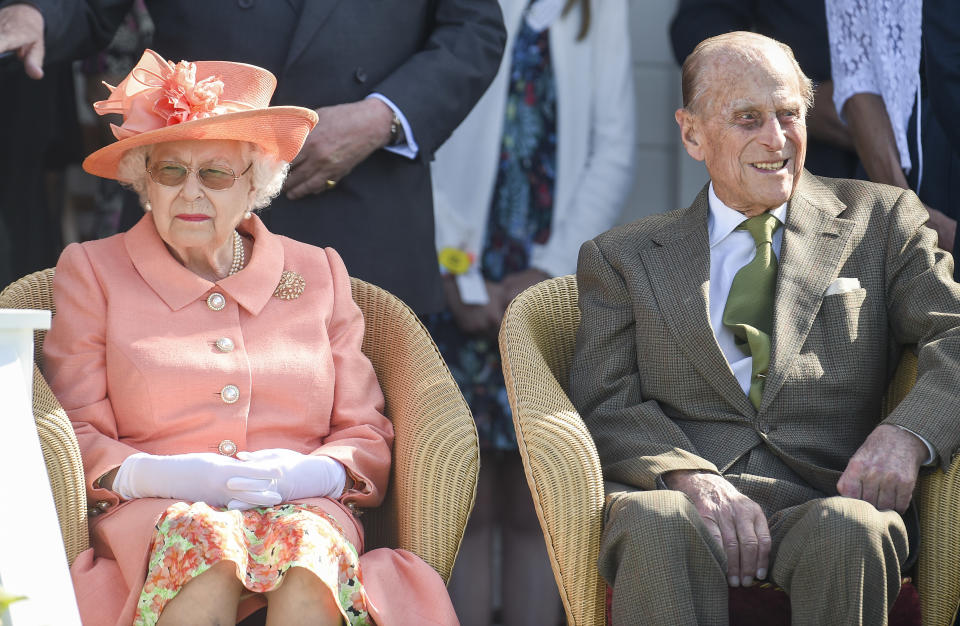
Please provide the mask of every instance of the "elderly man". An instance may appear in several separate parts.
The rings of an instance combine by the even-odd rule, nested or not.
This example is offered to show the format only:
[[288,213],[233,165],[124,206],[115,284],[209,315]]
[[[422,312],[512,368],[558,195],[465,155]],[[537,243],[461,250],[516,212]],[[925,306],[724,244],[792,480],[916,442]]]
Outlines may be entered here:
[[[790,593],[795,624],[882,624],[897,593],[910,546],[905,518],[920,466],[949,462],[960,444],[960,289],[952,280],[952,257],[936,248],[936,234],[924,226],[926,211],[912,192],[868,183],[819,178],[803,170],[811,87],[788,47],[763,36],[741,31],[704,40],[683,64],[683,108],[675,113],[684,145],[691,157],[705,162],[711,180],[689,208],[658,214],[609,231],[581,247],[578,274],[582,318],[571,376],[572,397],[595,438],[606,479],[621,484],[610,490],[598,567],[613,587],[613,621],[620,624],[727,624],[727,588],[767,578]],[[881,420],[881,398],[904,348],[919,354],[919,374],[916,386],[893,413]]]

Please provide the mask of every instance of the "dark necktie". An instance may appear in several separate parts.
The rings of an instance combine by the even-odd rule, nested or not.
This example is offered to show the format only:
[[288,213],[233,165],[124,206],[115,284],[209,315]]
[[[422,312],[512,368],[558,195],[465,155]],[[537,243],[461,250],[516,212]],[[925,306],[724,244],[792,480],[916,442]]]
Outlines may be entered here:
[[737,229],[748,231],[754,238],[756,249],[754,258],[737,272],[732,282],[722,319],[723,324],[733,332],[736,338],[736,345],[748,356],[752,357],[751,382],[748,395],[755,408],[759,408],[764,383],[769,365],[776,279],[778,264],[772,245],[773,234],[780,225],[779,220],[768,212],[744,221]]

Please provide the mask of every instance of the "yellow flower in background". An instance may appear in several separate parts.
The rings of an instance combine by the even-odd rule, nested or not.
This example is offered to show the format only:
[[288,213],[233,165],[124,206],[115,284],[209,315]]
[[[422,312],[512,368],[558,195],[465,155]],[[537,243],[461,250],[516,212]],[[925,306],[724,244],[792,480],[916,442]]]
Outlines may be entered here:
[[[0,586],[0,614],[4,613],[10,605],[18,601],[26,599],[26,596],[18,596],[8,593]],[[0,626],[2,626],[2,620],[0,620]]]
[[473,262],[473,256],[462,250],[451,247],[445,247],[439,251],[438,258],[440,265],[450,273],[456,275],[462,274],[468,271]]

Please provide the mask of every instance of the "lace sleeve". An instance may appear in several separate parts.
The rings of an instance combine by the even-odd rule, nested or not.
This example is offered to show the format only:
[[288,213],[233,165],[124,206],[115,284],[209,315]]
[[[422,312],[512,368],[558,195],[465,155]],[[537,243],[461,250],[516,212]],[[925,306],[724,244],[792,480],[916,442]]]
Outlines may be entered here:
[[873,93],[882,96],[889,115],[898,147],[902,167],[908,171],[911,165],[906,137],[907,127],[919,85],[922,0],[825,0],[834,90],[834,102],[839,115],[843,118],[842,109],[847,99],[858,93]]

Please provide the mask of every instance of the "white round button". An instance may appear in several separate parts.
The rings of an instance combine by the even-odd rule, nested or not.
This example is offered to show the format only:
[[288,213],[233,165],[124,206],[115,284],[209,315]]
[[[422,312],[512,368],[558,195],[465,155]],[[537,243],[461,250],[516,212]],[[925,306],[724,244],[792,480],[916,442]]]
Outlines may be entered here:
[[221,352],[226,353],[233,351],[235,347],[234,342],[230,338],[226,337],[222,337],[217,339],[215,343],[216,348]]
[[227,385],[221,390],[220,394],[222,399],[225,403],[230,404],[237,402],[240,396],[240,390],[234,385]]
[[221,294],[216,292],[209,295],[206,301],[208,306],[211,310],[218,311],[222,310],[226,306],[226,301],[225,297]]
[[233,456],[237,451],[237,446],[232,440],[226,439],[219,443],[218,447],[218,451],[221,455],[228,456]]

